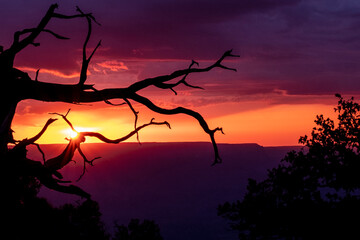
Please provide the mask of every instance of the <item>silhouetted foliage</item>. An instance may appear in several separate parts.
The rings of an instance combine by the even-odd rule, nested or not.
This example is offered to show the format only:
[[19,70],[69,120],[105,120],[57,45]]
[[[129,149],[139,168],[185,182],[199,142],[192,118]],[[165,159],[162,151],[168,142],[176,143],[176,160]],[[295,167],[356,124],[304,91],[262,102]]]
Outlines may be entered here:
[[128,225],[129,226],[115,224],[115,227],[116,231],[113,240],[163,240],[163,239],[160,233],[160,229],[158,225],[153,221],[147,220],[142,221],[141,223],[139,219],[131,219],[131,220]]
[[34,179],[21,179],[15,186],[13,182],[8,183],[12,188],[13,195],[3,195],[0,208],[1,215],[0,234],[1,238],[6,236],[7,239],[31,239],[46,240],[50,239],[55,240],[62,240],[66,239],[71,240],[87,239],[100,240],[108,240],[109,236],[104,229],[104,225],[100,218],[101,214],[97,203],[91,200],[87,200],[77,204],[66,204],[60,207],[53,207],[45,198],[36,197],[40,186],[33,183]]
[[276,168],[269,170],[266,179],[259,182],[249,178],[246,194],[242,200],[232,203],[228,202],[218,207],[218,214],[230,221],[231,229],[239,231],[239,239],[272,239],[287,238],[310,239],[343,239],[359,237],[358,227],[360,223],[359,217],[360,211],[360,201],[359,197],[360,187],[360,118],[359,114],[360,106],[354,99],[345,100],[337,93],[338,105],[335,109],[338,115],[337,122],[321,115],[317,116],[315,122],[317,126],[313,128],[311,136],[301,136],[299,141],[306,147],[298,152],[293,151],[288,153]]
[[[7,236],[8,239],[13,239],[62,240],[108,240],[111,238],[109,233],[105,229],[104,224],[101,219],[101,215],[98,203],[92,200],[86,200],[73,204],[65,204],[59,207],[53,207],[45,198],[41,198],[37,196],[41,186],[35,178],[23,178],[10,182],[5,186],[11,187],[9,194],[3,195],[0,207],[1,216],[0,231],[0,236]],[[148,220],[141,221],[133,218],[127,226],[115,224],[114,229],[115,234],[112,240],[162,240],[159,227],[154,221]]]

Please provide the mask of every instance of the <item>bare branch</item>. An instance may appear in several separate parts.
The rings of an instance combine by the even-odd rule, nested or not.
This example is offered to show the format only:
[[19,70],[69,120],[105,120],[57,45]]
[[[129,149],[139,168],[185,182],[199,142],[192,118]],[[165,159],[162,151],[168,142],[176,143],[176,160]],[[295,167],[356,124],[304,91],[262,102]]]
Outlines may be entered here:
[[28,145],[33,144],[42,136],[47,129],[49,125],[53,123],[53,122],[57,120],[58,119],[54,119],[50,118],[46,123],[42,129],[38,134],[33,137],[29,139],[24,139],[18,143],[15,147],[15,148],[20,147],[24,147]]
[[83,12],[81,10],[78,6],[76,6],[76,10],[82,14],[84,16],[91,19],[93,21],[100,26],[101,26],[101,24],[97,22],[93,15],[91,14],[93,13],[86,14]]
[[62,36],[53,32],[53,31],[46,29],[45,29],[41,31],[49,33],[58,39],[67,40],[71,39],[70,38]]
[[[84,161],[83,169],[83,173],[81,175],[78,179],[77,181],[79,181],[85,173],[86,171],[86,163],[89,162],[86,157],[84,153],[82,151],[79,145],[78,150],[78,151],[82,157]],[[92,166],[92,161],[91,164]]]
[[54,115],[58,115],[62,117],[67,124],[69,125],[72,130],[78,133],[75,128],[74,128],[72,124],[67,118],[67,116],[71,109],[68,109],[67,113],[65,115],[57,113],[48,113]]
[[[224,65],[224,59],[240,56],[232,54],[232,50],[227,51],[215,62],[207,67],[200,68],[198,63],[194,61],[185,69],[175,71],[170,74],[142,80],[132,84],[126,88],[114,88],[99,90],[95,89],[93,85],[85,84],[89,65],[96,51],[102,45],[100,40],[88,56],[87,50],[92,32],[92,23],[99,24],[91,13],[85,13],[77,6],[76,11],[80,14],[66,15],[55,13],[58,4],[52,4],[37,26],[33,28],[24,29],[15,33],[12,45],[6,51],[0,45],[0,69],[1,77],[4,81],[5,92],[11,97],[11,103],[5,109],[7,115],[3,117],[2,131],[0,138],[1,155],[12,158],[21,158],[29,176],[36,176],[42,184],[49,188],[61,192],[75,194],[83,197],[90,198],[89,194],[74,185],[66,186],[58,184],[66,182],[58,170],[73,161],[74,153],[78,151],[83,160],[83,169],[78,181],[83,177],[87,170],[88,165],[92,166],[97,157],[89,161],[79,145],[85,141],[85,137],[94,137],[105,143],[117,144],[126,140],[135,135],[139,144],[139,130],[151,125],[165,125],[171,129],[169,122],[156,122],[153,118],[149,123],[138,126],[138,113],[133,106],[131,100],[143,105],[154,112],[167,115],[184,114],[196,119],[205,133],[209,135],[214,150],[215,158],[213,165],[221,162],[217,145],[215,139],[215,132],[224,133],[221,127],[210,129],[206,121],[198,112],[182,107],[168,109],[157,106],[151,100],[136,93],[150,86],[173,91],[176,95],[175,87],[183,83],[188,88],[203,89],[202,87],[189,84],[186,80],[190,73],[207,72],[215,68],[219,68],[236,72],[236,69]],[[53,158],[46,160],[45,155],[40,146],[35,143],[46,131],[49,125],[58,119],[50,118],[39,133],[32,138],[15,141],[12,136],[11,129],[11,122],[16,110],[16,103],[26,99],[32,99],[53,102],[65,102],[77,104],[102,101],[113,106],[127,104],[134,115],[134,130],[122,137],[115,139],[110,139],[97,132],[78,132],[68,119],[69,109],[66,114],[50,113],[51,114],[61,116],[73,131],[79,133],[77,137],[71,138],[62,153]],[[24,72],[14,68],[14,60],[17,53],[21,51],[29,45],[40,46],[40,42],[36,41],[39,34],[45,32],[58,39],[70,39],[46,28],[52,18],[64,19],[85,18],[87,22],[88,28],[82,47],[82,62],[78,84],[64,84],[46,83],[38,81],[39,69],[37,70],[34,81]],[[26,158],[26,147],[31,144],[35,145],[42,156],[43,164]],[[123,104],[114,104],[109,101],[113,99],[125,100]],[[9,150],[7,146],[10,142],[15,143],[15,147]],[[5,155],[11,150],[13,154]]]
[[[121,106],[127,104],[124,102],[125,103],[115,104],[113,103],[108,100],[107,99],[105,95],[103,98],[103,101],[107,104],[114,106]],[[92,89],[94,92],[97,92],[101,94],[101,92],[95,88],[93,86]]]
[[40,69],[39,68],[36,72],[35,81],[37,82],[38,81],[38,77]]
[[40,43],[32,42],[29,44],[32,45],[35,47],[39,47],[40,45]]
[[[32,28],[30,29],[25,29],[21,31],[15,32],[14,37],[14,42],[19,42],[20,40],[20,36],[24,34],[30,33],[34,33],[32,32],[37,31],[37,28]],[[70,39],[70,38],[62,36],[48,29],[42,29],[41,32],[46,32],[50,34],[59,39],[66,40]]]
[[[164,86],[164,88],[173,87],[173,85],[166,86],[164,82],[195,72],[206,72],[216,67],[228,56],[237,57],[237,55],[231,54],[231,51],[227,51],[216,63],[206,68],[190,68],[176,71],[170,75],[166,75],[153,78],[149,78],[135,83],[126,88],[116,88],[97,90],[91,85],[83,85],[81,90],[75,85],[71,85],[48,83],[29,81],[23,83],[28,91],[22,92],[21,99],[32,99],[44,101],[59,101],[72,103],[81,102],[87,102],[108,101],[115,98],[121,99],[128,98],[140,90],[152,86]],[[84,91],[89,89],[94,90],[94,92]],[[192,86],[198,88],[200,87]]]
[[79,7],[77,7],[77,11],[81,13],[84,17],[85,15],[88,25],[88,32],[83,45],[83,55],[82,64],[79,82],[78,84],[81,86],[84,85],[84,84],[87,79],[87,74],[88,66],[95,52],[101,45],[101,41],[98,42],[98,43],[90,55],[90,56],[88,59],[86,55],[86,50],[88,42],[89,42],[92,30],[92,20],[97,23],[94,17],[90,14],[85,14],[81,11]]
[[[188,69],[180,70],[176,71],[169,75],[146,79],[133,84],[126,88],[118,88],[98,90],[94,90],[93,85],[88,87],[95,92],[83,91],[79,91],[79,89],[72,85],[60,85],[45,83],[37,83],[33,81],[29,81],[31,84],[28,89],[34,89],[34,91],[30,91],[30,94],[35,94],[40,88],[42,93],[46,92],[49,94],[45,96],[44,95],[38,96],[33,95],[28,97],[34,99],[49,101],[57,101],[74,102],[72,101],[85,102],[108,101],[115,98],[127,100],[133,100],[142,104],[149,108],[151,110],[158,113],[170,115],[175,114],[186,114],[196,119],[202,128],[210,137],[214,149],[215,157],[214,163],[218,163],[221,162],[214,135],[216,131],[221,131],[220,127],[212,130],[208,127],[208,125],[202,116],[198,113],[192,110],[181,107],[179,107],[172,109],[165,109],[157,106],[148,99],[135,93],[139,90],[151,86],[162,86],[165,88],[173,87],[175,85],[165,85],[167,81],[175,78],[181,76],[184,78],[175,84],[179,84],[181,83],[188,84],[185,80],[188,74],[195,72],[206,72],[216,67],[223,68],[222,61],[227,57],[239,57],[236,55],[232,55],[231,50],[224,53],[218,61],[206,68],[191,68],[197,63],[193,61],[190,65]],[[93,134],[92,136],[98,137],[99,135]],[[135,115],[136,111],[132,109],[132,110]],[[74,95],[78,97],[74,100]],[[138,121],[135,118],[135,123]]]
[[144,128],[151,125],[165,125],[171,128],[169,123],[167,121],[161,122],[156,122],[152,121],[155,119],[153,119],[149,122],[151,123],[144,124],[138,127],[134,130],[125,136],[117,139],[113,139],[113,140],[106,137],[99,133],[95,132],[81,132],[82,135],[85,136],[95,137],[99,139],[101,141],[107,143],[117,144],[124,141],[128,139],[134,135],[139,131]]
[[12,45],[9,50],[15,55],[17,53],[23,49],[30,44],[33,44],[35,39],[45,28],[48,23],[52,17],[55,10],[58,6],[57,4],[52,4],[49,8],[47,12],[40,22],[38,26],[31,31],[29,36],[20,41],[18,37],[19,33],[18,36],[14,36],[14,41]]
[[[166,83],[162,82],[161,83],[157,83],[153,86],[155,86],[162,89],[168,89],[172,90],[175,94],[176,96],[177,94],[177,93],[173,88],[177,86],[182,83],[186,86],[191,88],[204,89],[204,88],[197,86],[190,85],[190,84],[186,82],[186,77],[190,74],[188,73],[186,74],[185,74],[183,78],[179,81],[177,83],[171,84]],[[192,69],[191,68],[195,63],[198,67],[199,65],[199,63],[193,60],[188,69]]]
[[164,86],[163,83],[182,76],[186,76],[191,73],[198,72],[207,72],[217,67],[235,71],[237,70],[233,68],[224,67],[226,66],[222,65],[222,61],[227,57],[238,57],[240,56],[236,55],[231,54],[232,50],[229,50],[224,53],[219,60],[218,60],[213,64],[205,68],[191,68],[193,64],[192,63],[188,69],[178,70],[169,75],[164,75],[152,78],[149,78],[135,83],[129,86],[128,89],[133,92],[136,92],[147,87],[152,86]]
[[68,109],[67,114],[66,112],[65,117],[67,117],[67,116],[71,110],[72,109]]
[[101,134],[96,132],[80,132],[76,131],[71,122],[67,118],[68,112],[69,114],[70,108],[65,115],[57,113],[49,113],[52,114],[59,115],[66,121],[73,131],[77,132],[78,136],[72,139],[69,139],[69,143],[63,152],[58,156],[53,158],[46,161],[44,165],[45,166],[53,171],[59,170],[72,161],[75,151],[78,150],[84,161],[84,165],[83,172],[79,179],[85,174],[86,168],[86,164],[93,165],[93,161],[100,158],[98,157],[93,159],[89,161],[85,155],[80,148],[80,144],[85,141],[85,136],[95,137],[104,142],[108,143],[112,143],[116,144],[126,140],[135,134],[143,128],[152,125],[167,125],[170,129],[170,124],[167,122],[155,122],[153,118],[148,124],[145,124],[135,129],[127,135],[123,137],[116,139],[112,140],[107,138]]
[[72,19],[81,17],[85,17],[84,14],[67,15],[57,13],[53,13],[52,17],[62,19]]
[[[41,32],[46,32],[50,34],[59,39],[70,39],[68,38],[57,34],[52,31],[45,28],[49,22],[53,18],[67,19],[80,18],[85,17],[90,19],[96,23],[96,24],[100,25],[91,14],[80,14],[68,16],[56,13],[55,12],[56,8],[58,8],[58,4],[52,4],[44,16],[41,20],[37,27],[28,29],[24,29],[23,31],[19,31],[14,34],[14,39],[12,44],[10,48],[5,50],[1,52],[1,56],[6,59],[6,60],[12,67],[14,59],[16,54],[29,45],[39,46],[41,44],[34,42],[35,40]],[[27,34],[26,33],[30,34],[22,40],[20,40],[20,35]]]
[[214,136],[216,131],[221,131],[222,133],[222,128],[218,128],[211,130],[208,126],[207,122],[204,119],[199,113],[192,110],[181,107],[179,107],[172,109],[167,109],[156,106],[155,104],[148,99],[144,97],[137,94],[133,94],[133,96],[129,98],[144,105],[151,110],[158,113],[168,115],[181,114],[185,114],[190,116],[196,119],[199,123],[202,128],[210,137],[213,147],[215,155],[215,159],[213,165],[221,162],[221,158],[220,158],[217,145]]
[[85,155],[82,151],[79,145],[78,150],[78,151],[82,157],[84,161],[83,166],[83,171],[82,173],[76,181],[77,181],[77,182],[81,180],[81,179],[85,174],[87,170],[86,169],[86,165],[87,163],[91,165],[92,166],[93,166],[93,162],[96,160],[101,158],[102,157],[97,157],[89,161],[89,159],[88,161]]
[[[153,111],[164,114],[177,114],[182,113],[193,117],[197,119],[203,129],[210,137],[215,153],[215,159],[214,163],[221,162],[214,136],[214,132],[222,130],[218,128],[211,130],[202,116],[197,112],[184,108],[180,107],[172,109],[164,109],[157,106],[148,99],[137,94],[136,92],[147,87],[152,86],[165,89],[169,89],[176,93],[173,88],[182,83],[187,87],[203,89],[201,87],[191,85],[185,80],[190,73],[201,72],[207,72],[215,68],[220,68],[235,71],[237,70],[223,65],[223,61],[229,57],[240,57],[237,55],[232,54],[232,50],[227,51],[213,64],[204,68],[193,68],[194,65],[200,66],[197,62],[193,61],[187,69],[179,70],[170,74],[142,80],[135,83],[126,88],[118,88],[97,90],[91,85],[84,85],[87,77],[86,74],[89,62],[100,44],[100,41],[91,54],[89,58],[86,58],[86,48],[91,32],[91,15],[85,14],[79,9],[80,15],[65,17],[67,18],[80,17],[78,16],[86,17],[89,26],[88,33],[83,46],[83,61],[80,79],[78,85],[68,85],[44,83],[30,81],[26,81],[28,91],[23,92],[22,99],[36,99],[46,101],[59,101],[75,103],[88,102],[104,101],[108,104],[113,104],[108,100],[113,99],[124,99],[129,106],[135,116],[135,131],[137,128],[137,113],[129,102],[130,99],[138,102],[144,105]],[[181,80],[172,84],[166,82],[177,78],[182,76]],[[92,92],[85,90],[94,90]],[[133,134],[137,134],[136,130]]]
[[42,184],[48,188],[52,189],[59,192],[63,192],[64,193],[77,195],[84,198],[90,199],[91,197],[91,195],[80,188],[76,186],[72,185],[67,185],[69,186],[64,185],[60,185],[59,182],[61,182],[61,181],[48,177],[47,178],[40,176],[40,180]]
[[[137,127],[138,115],[139,112],[135,110],[130,102],[131,101],[129,101],[125,98],[124,100],[129,107],[133,113],[135,117],[134,124],[134,129],[138,128]],[[137,135],[137,139],[138,143],[140,143],[139,136],[138,132],[135,134]]]
[[41,153],[43,161],[44,164],[46,160],[45,158],[45,154],[42,150],[39,144],[35,143],[32,143],[32,145],[35,145],[40,153]]
[[88,59],[89,63],[91,59],[96,51],[101,45],[101,40],[100,40],[90,55]]

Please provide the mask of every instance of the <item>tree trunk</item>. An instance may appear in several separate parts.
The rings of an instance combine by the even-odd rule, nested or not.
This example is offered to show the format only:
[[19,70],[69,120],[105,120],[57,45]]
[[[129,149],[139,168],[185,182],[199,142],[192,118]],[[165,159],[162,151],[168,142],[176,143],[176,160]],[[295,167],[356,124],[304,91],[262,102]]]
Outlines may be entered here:
[[[17,105],[17,101],[11,100],[4,99],[0,100],[0,157],[2,160],[4,156],[7,152],[8,148],[8,144],[9,142],[13,142],[12,134],[11,125],[16,109]],[[6,97],[5,95],[4,98]]]

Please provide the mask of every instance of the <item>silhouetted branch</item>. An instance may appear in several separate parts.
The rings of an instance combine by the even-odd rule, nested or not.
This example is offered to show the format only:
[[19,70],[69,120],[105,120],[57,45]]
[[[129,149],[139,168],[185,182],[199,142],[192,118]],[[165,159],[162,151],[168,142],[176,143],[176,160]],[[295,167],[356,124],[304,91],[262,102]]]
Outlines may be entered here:
[[38,81],[38,77],[40,69],[39,68],[36,72],[36,75],[34,80],[37,82]]
[[230,57],[239,57],[239,55],[236,55],[232,54],[232,50],[229,50],[224,53],[219,60],[218,60],[213,64],[205,68],[191,68],[193,64],[193,62],[188,69],[178,70],[169,75],[164,75],[139,81],[129,86],[128,89],[132,92],[136,92],[142,89],[146,88],[150,86],[164,86],[163,83],[174,79],[178,77],[185,76],[189,75],[190,73],[199,72],[207,72],[217,67],[222,68],[229,70],[236,71],[236,69],[227,67],[223,65],[222,66],[222,62],[225,58]]
[[78,151],[82,157],[84,161],[83,162],[83,171],[82,173],[76,181],[77,181],[77,182],[81,180],[81,179],[85,174],[87,170],[86,169],[86,165],[87,163],[91,165],[92,166],[93,166],[93,162],[96,160],[101,158],[102,157],[97,157],[91,160],[88,160],[85,155],[82,151],[80,147],[80,146],[79,144]]
[[[185,114],[194,118],[197,119],[203,129],[210,137],[214,149],[215,155],[214,163],[218,163],[221,162],[214,135],[216,131],[211,130],[202,116],[198,113],[189,109],[179,107],[172,109],[167,109],[161,108],[152,103],[150,100],[136,93],[139,90],[152,86],[160,86],[164,88],[171,88],[175,85],[166,85],[166,82],[181,76],[184,78],[175,84],[183,83],[189,85],[185,80],[190,73],[197,72],[206,72],[218,67],[236,71],[234,69],[222,66],[222,60],[228,57],[238,57],[237,55],[233,55],[231,50],[226,52],[213,64],[205,68],[192,68],[192,66],[197,63],[193,61],[187,69],[180,70],[176,71],[171,74],[143,80],[133,84],[126,88],[116,88],[97,90],[91,85],[83,85],[80,90],[77,85],[69,85],[28,81],[25,82],[27,91],[23,93],[23,99],[33,99],[45,101],[58,101],[74,103],[104,101],[109,104],[114,105],[108,101],[111,99],[123,99],[126,103],[126,100],[133,100],[144,105],[154,112],[165,114]],[[136,111],[128,105],[136,117],[138,117]],[[92,91],[85,91],[87,90],[94,90]],[[136,125],[137,119],[136,118],[135,123]]]
[[224,53],[222,57],[212,66],[217,67],[219,67],[227,70],[236,71],[234,72],[238,71],[234,68],[230,68],[223,65],[222,66],[222,61],[227,57],[240,57],[240,55],[236,55],[232,54],[232,49]]
[[82,157],[84,161],[83,171],[81,175],[77,181],[79,181],[86,172],[86,164],[93,165],[93,161],[101,157],[97,157],[89,161],[86,156],[82,151],[80,146],[82,142],[85,142],[85,137],[96,137],[101,141],[106,143],[110,143],[117,144],[126,140],[136,134],[142,129],[148,126],[153,125],[165,125],[171,128],[169,123],[165,121],[166,122],[155,122],[153,118],[149,123],[148,123],[141,126],[137,127],[131,132],[125,136],[117,139],[110,139],[97,132],[79,132],[74,128],[72,123],[68,120],[67,116],[70,111],[70,108],[65,115],[57,113],[49,113],[54,114],[62,117],[66,123],[70,126],[70,128],[78,134],[76,137],[69,139],[69,143],[63,152],[59,155],[53,158],[46,161],[44,165],[45,166],[53,171],[59,170],[65,166],[70,162],[71,162],[75,152],[77,150]]
[[71,109],[68,109],[67,113],[65,115],[57,113],[50,113],[48,114],[58,115],[62,117],[66,123],[70,126],[72,130],[78,133],[74,127],[73,126],[71,122],[67,119],[67,115],[68,115]]
[[15,147],[23,147],[28,145],[33,144],[42,136],[47,129],[49,125],[53,123],[53,122],[57,120],[58,119],[54,119],[50,118],[46,123],[42,129],[38,134],[33,137],[29,139],[24,139],[19,142]]
[[[25,30],[15,32],[14,37],[14,42],[19,42],[20,40],[20,36],[24,34],[33,33],[31,32],[37,31],[37,28],[33,28],[29,29],[23,29]],[[70,39],[70,38],[62,36],[50,30],[46,29],[42,29],[41,32],[46,32],[52,35],[56,38],[64,40],[66,40]]]
[[131,99],[144,105],[151,110],[158,113],[168,115],[181,114],[185,114],[194,118],[198,121],[203,130],[209,135],[213,146],[215,155],[215,159],[213,165],[222,161],[220,157],[214,135],[216,131],[221,131],[222,133],[222,128],[216,128],[212,130],[209,128],[207,123],[204,119],[199,113],[192,110],[181,107],[179,107],[172,109],[167,109],[157,106],[152,102],[148,99],[144,97],[134,93]]
[[27,138],[20,141],[15,141],[13,142],[17,142],[14,148],[13,149],[14,152],[19,150],[21,151],[27,147],[29,145],[35,145],[42,156],[43,162],[45,162],[45,155],[41,148],[39,144],[35,143],[45,132],[50,124],[51,124],[58,119],[49,119],[44,126],[40,132],[32,138],[28,139]]
[[84,198],[89,199],[91,198],[91,195],[80,188],[76,186],[72,185],[67,185],[69,186],[64,185],[60,185],[59,182],[63,182],[63,181],[51,178],[48,178],[40,177],[41,181],[42,184],[48,188],[52,189],[56,191],[65,193],[69,194],[73,194]]
[[[129,107],[130,109],[133,113],[135,117],[134,122],[134,129],[138,128],[137,127],[138,115],[139,112],[135,110],[130,102],[131,101],[129,101],[125,98],[124,100]],[[137,139],[138,143],[140,143],[139,136],[138,132],[135,134],[137,135]]]
[[[177,83],[171,84],[160,82],[162,83],[156,83],[155,86],[159,88],[165,89],[169,89],[172,90],[177,96],[177,93],[173,88],[177,86],[182,83],[186,86],[191,88],[204,89],[204,88],[197,86],[190,85],[190,84],[186,82],[186,77],[190,74],[188,73],[186,74],[185,74],[183,78],[179,81]],[[193,60],[188,69],[192,69],[191,68],[195,63],[198,67],[199,65],[199,63]]]
[[45,154],[42,150],[39,144],[35,143],[32,143],[32,145],[35,145],[40,153],[41,153],[43,162],[44,164],[46,160],[45,155]]
[[[126,88],[117,88],[98,90],[93,92],[85,91],[81,91],[73,85],[63,85],[59,84],[43,83],[31,81],[29,84],[28,90],[33,89],[33,91],[26,92],[25,98],[37,99],[47,101],[57,101],[72,102],[76,101],[81,102],[87,102],[106,101],[117,98],[122,99],[131,99],[144,105],[155,112],[163,114],[185,114],[197,119],[203,129],[210,137],[214,149],[215,155],[214,163],[218,163],[221,162],[214,135],[216,131],[210,129],[202,116],[198,113],[189,109],[179,107],[172,109],[167,109],[161,108],[152,103],[150,100],[136,93],[139,90],[151,86],[155,86],[180,76],[186,77],[189,74],[193,72],[207,72],[214,68],[224,66],[220,63],[227,57],[238,57],[237,55],[233,55],[230,51],[225,52],[218,61],[206,68],[191,68],[194,64],[193,62],[188,69],[175,71],[173,74],[143,80],[133,84]],[[94,89],[94,86],[89,86],[88,89]],[[41,90],[41,95],[35,94]],[[182,81],[186,83],[185,79],[180,81]],[[77,95],[77,99],[73,98]],[[45,96],[44,92],[48,93]],[[135,112],[137,111],[133,110],[131,111]]]
[[[25,48],[29,45],[38,46],[41,44],[34,41],[41,32],[46,32],[50,34],[59,39],[70,39],[60,35],[52,31],[45,28],[49,22],[52,18],[71,19],[75,18],[84,17],[92,19],[95,23],[99,24],[91,14],[80,14],[68,16],[56,13],[54,11],[58,8],[58,4],[52,4],[44,16],[41,20],[37,27],[22,30],[15,33],[13,42],[10,48],[0,52],[0,58],[4,58],[0,60],[5,65],[0,67],[13,67],[14,58],[16,54]],[[24,34],[30,34],[21,40],[20,41],[20,36]]]
[[38,26],[35,28],[33,28],[29,35],[22,40],[20,42],[19,37],[20,34],[15,34],[14,37],[14,41],[12,45],[9,50],[10,50],[13,55],[14,55],[23,49],[30,44],[33,44],[35,39],[45,28],[48,23],[52,17],[55,10],[58,6],[57,4],[52,4],[49,8],[47,12],[40,22]]
[[[223,132],[222,128],[210,129],[204,118],[197,112],[187,108],[179,107],[168,109],[157,106],[149,99],[139,94],[139,91],[152,86],[162,89],[169,89],[176,94],[175,87],[182,84],[189,88],[202,89],[202,87],[189,84],[186,78],[192,73],[207,72],[215,68],[236,71],[236,69],[224,65],[224,59],[240,56],[232,54],[232,50],[227,51],[217,60],[212,64],[201,69],[196,61],[192,61],[188,68],[175,71],[170,74],[145,79],[134,83],[127,87],[97,90],[93,84],[86,84],[88,67],[92,58],[97,50],[102,45],[100,40],[88,57],[87,48],[91,35],[93,22],[99,25],[91,13],[85,13],[77,6],[76,11],[80,14],[66,15],[55,13],[58,5],[53,3],[49,8],[37,27],[25,29],[14,34],[14,39],[10,48],[4,50],[0,45],[0,80],[4,82],[5,93],[9,88],[9,97],[3,96],[2,114],[0,114],[0,158],[7,155],[9,151],[23,160],[32,166],[29,171],[40,180],[42,184],[54,190],[78,195],[84,197],[91,197],[88,193],[73,185],[65,186],[58,184],[67,182],[62,180],[62,175],[57,171],[72,161],[76,149],[84,161],[83,171],[79,179],[85,174],[87,164],[92,165],[96,158],[89,161],[79,146],[85,141],[85,137],[94,137],[103,142],[116,144],[126,140],[136,134],[139,143],[139,130],[150,125],[165,125],[170,128],[169,122],[155,122],[153,118],[149,123],[138,126],[138,113],[130,101],[134,101],[143,105],[154,112],[167,115],[184,114],[197,120],[205,133],[209,134],[215,154],[214,164],[221,162],[214,135],[218,131]],[[44,133],[49,125],[57,119],[49,119],[41,131],[34,137],[17,142],[12,138],[11,123],[15,113],[17,105],[21,100],[31,99],[50,102],[64,102],[78,104],[102,101],[113,106],[127,104],[134,115],[134,130],[122,137],[115,139],[110,139],[97,132],[78,132],[68,119],[69,109],[66,114],[52,113],[50,114],[61,116],[73,131],[77,132],[78,136],[70,139],[68,144],[61,154],[46,161],[44,153],[36,142]],[[88,25],[87,33],[82,48],[82,61],[79,81],[75,84],[59,84],[42,82],[38,81],[39,70],[37,70],[34,81],[24,72],[13,67],[16,54],[29,45],[37,46],[41,45],[36,40],[40,33],[46,32],[58,39],[70,39],[45,28],[52,18],[64,19],[85,18]],[[34,144],[42,155],[44,164],[26,158],[26,146]],[[114,104],[109,101],[113,99],[125,100],[123,104]],[[15,147],[9,150],[7,144],[15,142]]]
[[88,25],[88,32],[83,45],[83,54],[82,65],[80,75],[79,83],[77,83],[81,86],[84,85],[84,84],[87,79],[87,74],[88,66],[95,52],[101,44],[101,41],[98,42],[98,43],[90,55],[88,59],[86,55],[86,50],[88,42],[89,42],[92,30],[92,20],[96,22],[97,23],[94,17],[93,18],[91,14],[85,14],[81,11],[79,7],[77,7],[77,11],[81,13],[86,18]]
[[92,20],[98,25],[101,26],[101,24],[97,22],[95,18],[92,14],[93,13],[88,13],[86,14],[82,12],[78,6],[76,6],[76,10],[81,13],[79,14],[71,15],[67,15],[56,13],[53,14],[53,17],[61,19],[71,19],[81,17],[88,17]]
[[84,136],[96,137],[97,138],[103,142],[108,143],[117,144],[124,141],[128,139],[134,135],[142,129],[148,126],[153,125],[165,125],[169,128],[171,129],[171,128],[170,124],[166,121],[162,122],[154,122],[154,117],[149,123],[141,125],[125,136],[117,139],[110,139],[106,137],[99,133],[95,132],[81,132],[80,134]]
[[[114,106],[121,106],[127,104],[124,102],[125,103],[115,104],[106,99],[107,96],[104,96],[103,99],[103,101],[107,104]],[[90,89],[93,90],[94,92],[98,92],[100,91],[93,87]],[[100,93],[101,95],[101,92]]]

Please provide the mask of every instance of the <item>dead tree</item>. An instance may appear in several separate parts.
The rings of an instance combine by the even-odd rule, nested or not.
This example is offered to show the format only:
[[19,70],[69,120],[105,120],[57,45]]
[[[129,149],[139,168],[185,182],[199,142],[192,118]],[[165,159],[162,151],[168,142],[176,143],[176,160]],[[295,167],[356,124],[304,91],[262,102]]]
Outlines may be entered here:
[[[171,90],[176,94],[174,88],[181,84],[191,88],[202,88],[191,85],[186,81],[189,74],[194,73],[207,72],[215,68],[221,68],[234,71],[237,70],[224,66],[222,62],[225,58],[238,56],[227,50],[215,63],[201,69],[196,61],[192,61],[188,68],[175,71],[168,75],[157,76],[136,82],[125,88],[115,88],[98,90],[91,84],[86,84],[88,67],[93,56],[101,44],[101,40],[88,56],[87,47],[91,34],[93,24],[99,24],[91,13],[85,13],[77,7],[77,13],[73,15],[65,15],[55,12],[58,6],[55,4],[50,6],[47,12],[36,27],[15,32],[13,41],[10,47],[6,49],[0,45],[0,79],[1,83],[0,92],[0,158],[2,163],[7,162],[0,167],[17,167],[19,174],[27,174],[35,177],[44,185],[57,191],[70,193],[89,198],[90,195],[73,185],[68,186],[60,185],[62,176],[58,171],[72,160],[74,153],[77,149],[84,160],[84,173],[86,164],[92,164],[92,160],[88,161],[81,150],[80,145],[86,137],[95,137],[106,143],[118,143],[139,132],[142,128],[152,125],[170,125],[166,122],[152,122],[137,127],[138,113],[132,105],[135,102],[143,105],[154,112],[166,115],[184,114],[190,116],[196,120],[205,133],[209,135],[214,151],[214,164],[221,162],[217,145],[215,139],[215,133],[223,129],[218,127],[213,129],[209,128],[208,124],[198,112],[182,107],[178,107],[169,109],[158,106],[145,96],[139,94],[140,90],[153,86],[165,90]],[[63,102],[77,104],[103,101],[108,105],[112,99],[120,99],[130,108],[134,115],[134,130],[124,137],[112,141],[99,133],[91,132],[80,132],[78,137],[70,140],[64,151],[55,158],[46,160],[44,154],[43,162],[28,159],[26,153],[26,147],[31,144],[36,144],[36,140],[45,132],[47,128],[56,119],[50,119],[39,133],[32,138],[19,141],[14,140],[12,133],[11,125],[17,105],[21,100],[31,99],[46,102]],[[72,84],[58,84],[38,81],[38,71],[34,80],[28,74],[14,67],[14,60],[18,53],[30,46],[38,47],[40,43],[36,42],[38,36],[42,33],[48,33],[58,39],[65,40],[69,38],[60,35],[46,27],[51,20],[69,20],[78,18],[86,19],[88,29],[82,52],[82,65],[80,71],[79,82]],[[63,118],[73,128],[66,115],[56,114]],[[8,147],[11,142],[16,147]],[[172,79],[176,83],[169,83]],[[41,152],[41,148],[37,145]]]

